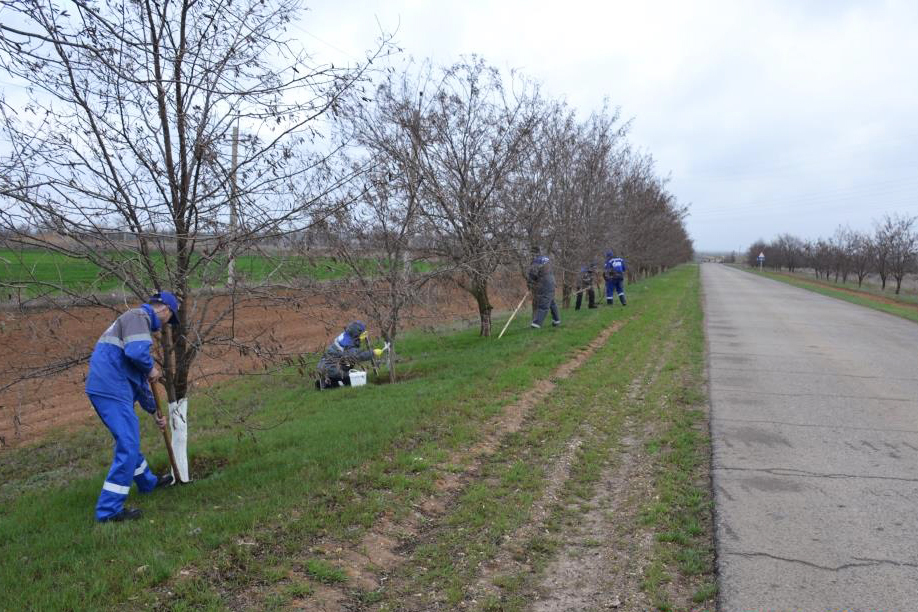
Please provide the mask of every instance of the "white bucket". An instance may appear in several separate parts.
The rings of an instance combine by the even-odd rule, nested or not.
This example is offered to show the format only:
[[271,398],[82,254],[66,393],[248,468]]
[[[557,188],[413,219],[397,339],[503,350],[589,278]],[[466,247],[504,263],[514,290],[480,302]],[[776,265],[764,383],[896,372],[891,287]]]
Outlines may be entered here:
[[352,387],[362,386],[366,385],[367,379],[367,371],[361,371],[351,370],[349,374],[350,382]]

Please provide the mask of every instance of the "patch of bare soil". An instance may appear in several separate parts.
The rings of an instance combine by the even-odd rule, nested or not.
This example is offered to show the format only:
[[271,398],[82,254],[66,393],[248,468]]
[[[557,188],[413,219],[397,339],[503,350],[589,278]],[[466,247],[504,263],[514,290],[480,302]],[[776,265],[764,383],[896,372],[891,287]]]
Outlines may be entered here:
[[[469,449],[451,455],[444,466],[465,466],[461,472],[442,469],[432,494],[416,502],[411,513],[397,520],[391,516],[384,516],[365,533],[357,545],[329,540],[319,541],[304,552],[304,558],[319,553],[327,561],[344,570],[349,578],[347,586],[326,588],[305,600],[315,605],[317,610],[341,611],[354,609],[354,601],[349,589],[358,588],[363,592],[372,592],[384,586],[387,575],[407,560],[411,547],[406,545],[418,535],[426,524],[445,513],[455,495],[474,479],[486,459],[496,451],[503,437],[519,430],[527,414],[556,387],[556,382],[567,378],[579,367],[622,326],[623,322],[617,322],[602,331],[598,336],[572,358],[553,371],[548,379],[544,379],[523,394],[486,425],[482,440]],[[572,445],[556,465],[556,469],[569,471],[577,447]],[[243,603],[251,598],[251,593],[240,593],[234,602],[233,609],[249,608]],[[554,477],[560,483],[567,479],[559,474]]]
[[567,612],[573,610],[620,610],[638,612],[652,609],[651,603],[641,587],[644,571],[651,559],[654,540],[652,532],[641,524],[638,510],[653,492],[653,468],[651,460],[643,450],[646,434],[628,422],[618,455],[602,475],[594,497],[587,506],[589,510],[579,516],[575,530],[560,537],[566,543],[545,571],[543,580],[536,589],[532,611],[537,612]]
[[518,400],[503,410],[501,414],[489,423],[482,440],[469,450],[462,453],[463,457],[458,455],[450,459],[454,463],[459,463],[468,456],[483,457],[493,453],[504,436],[519,431],[525,417],[535,405],[547,396],[556,386],[556,381],[566,379],[603,345],[608,341],[609,337],[625,323],[619,321],[604,330],[592,341],[572,358],[557,368],[548,378],[538,381],[534,387],[522,394]]
[[[603,471],[594,496],[587,504],[572,504],[565,509],[578,515],[576,524],[559,538],[564,544],[544,573],[544,580],[534,589],[532,610],[538,612],[563,612],[575,610],[647,610],[651,605],[639,586],[653,546],[653,534],[639,523],[638,509],[653,491],[653,465],[643,449],[651,431],[637,428],[629,417],[624,424],[620,446]],[[528,570],[525,551],[515,549],[542,528],[551,506],[570,474],[571,467],[562,461],[554,466],[544,497],[536,503],[532,521],[514,534],[492,563],[485,567],[476,586],[476,599],[488,595],[499,596],[499,589],[492,584],[495,577]],[[663,365],[668,351],[664,350],[654,366],[653,361],[630,383],[628,402],[633,403],[642,399],[644,390],[654,383]]]

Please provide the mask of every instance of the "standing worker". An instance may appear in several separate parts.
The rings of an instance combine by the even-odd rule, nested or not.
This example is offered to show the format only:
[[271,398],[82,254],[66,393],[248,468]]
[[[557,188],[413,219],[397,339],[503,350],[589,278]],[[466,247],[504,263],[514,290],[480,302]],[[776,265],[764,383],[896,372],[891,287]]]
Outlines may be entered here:
[[352,321],[335,339],[328,347],[319,362],[317,368],[319,377],[316,381],[316,389],[336,388],[340,386],[350,386],[350,369],[359,362],[371,360],[374,356],[379,359],[383,354],[383,349],[361,350],[361,344],[367,341],[366,325],[360,321]]
[[555,282],[548,256],[540,255],[539,247],[532,247],[534,257],[529,269],[527,277],[529,288],[534,298],[534,314],[531,328],[540,328],[547,313],[551,311],[553,327],[561,324],[559,312],[554,298]]
[[593,287],[595,279],[595,263],[591,263],[587,266],[582,266],[580,270],[579,284],[576,299],[575,310],[580,310],[584,293],[588,293],[588,308],[597,308],[595,301],[595,292]]
[[611,306],[614,302],[615,292],[618,292],[622,307],[627,305],[623,286],[624,282],[624,273],[627,269],[626,261],[619,257],[615,257],[614,252],[610,250],[606,255],[606,261],[604,267],[603,276],[605,281],[606,295],[606,303]]
[[[152,473],[140,449],[139,419],[133,408],[136,401],[147,412],[155,415],[157,406],[148,383],[158,380],[161,374],[151,354],[152,334],[161,330],[163,320],[176,326],[179,305],[175,296],[166,290],[152,296],[148,302],[121,315],[100,337],[91,356],[85,390],[98,415],[113,436],[115,443],[113,462],[102,488],[95,510],[95,519],[99,522],[134,520],[141,517],[141,510],[124,506],[133,479],[141,493],[147,493],[158,487],[172,484],[173,478],[170,472],[158,477]],[[154,416],[160,430],[165,430],[166,418]]]

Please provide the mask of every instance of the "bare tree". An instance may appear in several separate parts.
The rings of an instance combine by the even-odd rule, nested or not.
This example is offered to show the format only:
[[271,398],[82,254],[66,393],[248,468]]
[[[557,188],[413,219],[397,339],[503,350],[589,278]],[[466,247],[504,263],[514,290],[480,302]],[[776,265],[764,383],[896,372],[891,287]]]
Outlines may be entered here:
[[918,253],[918,234],[914,231],[916,217],[896,214],[892,215],[886,214],[878,228],[878,241],[882,240],[885,258],[889,272],[896,281],[896,295],[900,293],[901,285],[905,275],[913,271]]
[[849,236],[849,243],[848,249],[851,255],[852,269],[858,280],[858,287],[861,287],[864,280],[873,268],[875,257],[875,253],[874,244],[871,236],[864,232],[854,231]]
[[[182,301],[181,324],[173,344],[165,348],[167,386],[171,400],[184,399],[189,390],[191,365],[207,342],[231,346],[239,344],[232,325],[233,312],[253,293],[231,285],[217,298],[195,290],[196,286],[223,285],[228,257],[270,244],[311,224],[316,203],[351,177],[334,176],[324,157],[308,150],[317,133],[316,120],[337,108],[342,94],[358,84],[370,61],[345,67],[318,64],[285,35],[286,25],[298,17],[303,6],[296,0],[198,0],[60,5],[49,0],[25,0],[3,5],[22,25],[16,28],[0,24],[0,66],[5,73],[29,85],[30,99],[21,113],[4,112],[2,126],[8,149],[0,176],[0,196],[7,202],[0,213],[0,224],[19,247],[41,249],[89,262],[120,284],[126,296],[142,300],[158,289],[172,289]],[[56,298],[69,293],[70,303],[105,304],[90,286],[89,294],[35,278],[31,284]],[[237,163],[227,163],[234,125],[240,128]],[[23,227],[49,227],[48,233],[22,232]],[[374,54],[387,49],[383,41]]]
[[421,302],[421,290],[431,279],[449,272],[449,267],[431,259],[420,243],[424,191],[421,162],[427,142],[422,130],[422,112],[430,86],[430,67],[426,64],[416,77],[410,70],[397,75],[392,73],[378,86],[372,104],[366,104],[362,94],[350,95],[345,107],[343,127],[347,139],[363,157],[358,165],[370,168],[364,178],[362,195],[347,212],[338,215],[332,240],[337,255],[349,268],[349,279],[332,287],[336,299],[354,299],[381,332],[383,339],[389,344],[388,367],[390,382],[395,382],[396,340],[406,309]]
[[874,251],[874,262],[877,274],[881,277],[881,289],[885,291],[886,286],[891,270],[891,263],[895,229],[891,220],[887,214],[883,223],[875,222],[873,241]]
[[424,209],[426,232],[435,239],[428,247],[433,254],[455,267],[457,284],[474,297],[478,306],[481,336],[490,336],[492,306],[489,295],[489,282],[496,269],[507,259],[512,247],[511,227],[505,206],[498,198],[502,188],[520,164],[530,135],[538,119],[536,95],[531,85],[519,79],[511,79],[518,91],[507,89],[500,73],[481,59],[473,56],[444,70],[435,90],[428,101],[426,94],[422,111],[423,133],[427,142],[420,160],[426,200],[430,203]]

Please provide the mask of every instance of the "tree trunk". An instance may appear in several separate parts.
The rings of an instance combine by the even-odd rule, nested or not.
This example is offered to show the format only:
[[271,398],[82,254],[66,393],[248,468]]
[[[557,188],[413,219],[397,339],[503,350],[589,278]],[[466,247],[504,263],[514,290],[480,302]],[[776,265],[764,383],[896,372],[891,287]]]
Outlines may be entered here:
[[397,379],[396,380],[395,359],[395,354],[394,341],[389,339],[389,349],[387,353],[387,365],[389,373],[389,379],[390,383],[395,383]]
[[562,307],[566,309],[570,308],[571,304],[571,300],[573,291],[573,287],[569,284],[565,282],[562,286]]
[[491,335],[491,314],[493,307],[489,300],[487,282],[486,282],[477,283],[474,288],[473,295],[475,298],[478,306],[480,319],[480,336],[486,337]]

